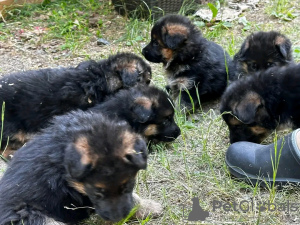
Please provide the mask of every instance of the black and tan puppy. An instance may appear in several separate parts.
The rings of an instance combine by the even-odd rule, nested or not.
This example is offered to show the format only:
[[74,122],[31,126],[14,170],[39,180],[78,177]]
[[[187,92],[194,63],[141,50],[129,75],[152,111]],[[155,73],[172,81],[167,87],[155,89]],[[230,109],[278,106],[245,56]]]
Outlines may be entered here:
[[278,66],[283,66],[289,64],[293,62],[292,51],[292,44],[288,38],[279,32],[273,31],[265,32],[261,31],[249,35],[243,43],[240,50],[234,57],[234,62],[236,69],[237,77],[239,78],[244,76],[251,75],[258,71],[263,71],[271,67]]
[[98,62],[92,61],[81,62],[76,68],[67,68],[45,69],[21,72],[7,75],[0,79],[0,103],[5,102],[4,125],[2,147],[6,145],[7,140],[9,139],[10,148],[16,149],[22,145],[30,136],[30,134],[35,133],[47,125],[47,122],[55,115],[60,115],[75,109],[86,109],[93,106],[97,103],[104,101],[105,97],[114,93],[123,88],[131,87],[138,83],[149,84],[151,76],[151,68],[139,57],[130,53],[120,53]]
[[246,77],[235,82],[230,85],[225,92],[222,97],[220,110],[229,128],[230,134],[230,142],[247,141],[259,143],[273,131],[285,127],[296,128],[300,128],[300,65],[291,65],[286,67],[275,67],[255,75]]
[[124,120],[130,124],[134,131],[144,136],[148,140],[169,142],[175,140],[180,134],[180,129],[174,121],[174,110],[172,101],[165,92],[155,87],[151,86],[137,85],[137,86],[129,89],[120,91],[103,103],[95,106],[89,110],[97,112],[99,111],[113,119],[116,118]]
[[120,53],[110,56],[108,59],[97,62],[93,60],[85,61],[80,63],[75,69],[82,69],[93,72],[93,73],[98,74],[105,75],[106,80],[110,89],[114,92],[119,89],[132,87],[138,83],[149,84],[152,76],[151,71],[151,67],[140,57],[132,53]]
[[[142,51],[142,53],[148,61],[156,63],[163,63],[167,76],[167,88],[170,89],[174,99],[178,97],[181,90],[181,103],[189,108],[191,107],[190,95],[194,104],[198,104],[198,94],[200,97],[200,101],[206,101],[221,96],[225,89],[229,79],[234,79],[233,63],[231,58],[221,46],[202,37],[200,30],[186,17],[178,15],[167,15],[156,22],[151,31],[151,41]],[[228,70],[227,74],[226,65]]]
[[85,112],[78,110],[62,116],[57,116],[52,122],[54,123],[16,152],[8,168],[0,182],[0,225],[7,225],[15,224],[21,225],[44,225],[47,218],[70,224],[74,224],[88,217],[93,213],[100,215],[104,220],[117,221],[125,217],[133,207],[133,198],[132,193],[135,182],[135,177],[140,169],[145,169],[147,164],[146,143],[138,134],[132,132],[127,123],[123,121],[115,121],[107,118],[99,113]]

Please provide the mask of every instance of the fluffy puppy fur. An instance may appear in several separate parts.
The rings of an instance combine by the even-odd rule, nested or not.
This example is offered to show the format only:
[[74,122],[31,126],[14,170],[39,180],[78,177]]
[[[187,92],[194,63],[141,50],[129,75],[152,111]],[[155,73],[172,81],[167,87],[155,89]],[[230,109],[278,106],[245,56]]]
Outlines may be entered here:
[[271,67],[278,66],[283,66],[289,64],[293,62],[292,51],[292,44],[290,40],[285,36],[279,32],[273,31],[265,32],[262,31],[250,34],[243,43],[239,51],[234,57],[234,62],[236,69],[237,77],[241,77],[249,75],[253,75],[256,71],[263,71]]
[[125,217],[133,207],[133,199],[132,192],[134,187],[136,174],[141,169],[145,169],[147,164],[146,143],[138,134],[132,132],[126,122],[118,122],[107,118],[99,113],[85,112],[78,110],[62,116],[58,116],[53,120],[53,124],[16,152],[8,168],[0,182],[0,225],[44,225],[49,218],[69,224],[75,224],[95,213],[99,215],[106,220],[117,221]]
[[99,111],[113,119],[118,118],[126,121],[130,124],[134,131],[144,136],[147,140],[158,141],[163,141],[167,142],[175,140],[180,134],[180,129],[174,121],[174,110],[172,101],[165,92],[155,87],[151,86],[137,85],[137,86],[129,89],[120,91],[103,103],[91,108],[92,111]]
[[106,79],[109,87],[114,93],[114,91],[125,87],[126,88],[132,87],[138,83],[146,84],[150,84],[152,76],[151,71],[151,67],[140,57],[132,53],[120,53],[111,56],[106,60],[102,60],[98,62],[92,60],[81,62],[75,69],[84,69],[88,71],[92,71],[94,73],[103,75]]
[[288,127],[293,128],[300,128],[300,65],[291,65],[286,67],[274,67],[261,73],[238,80],[230,85],[222,97],[220,110],[225,121],[229,127],[231,143],[239,141],[247,141],[259,143],[270,134],[274,130]]
[[[198,103],[197,91],[201,101],[206,101],[220,96],[224,91],[227,85],[228,79],[234,79],[234,66],[230,57],[221,46],[202,37],[200,30],[186,17],[178,15],[167,15],[156,22],[151,31],[151,41],[142,51],[142,53],[148,61],[156,63],[163,63],[167,77],[167,87],[171,92],[174,99],[178,97],[181,91],[181,103],[189,108],[191,107],[191,101],[189,95],[192,97],[194,104]],[[229,72],[227,75],[225,63]]]
[[60,115],[75,109],[86,109],[93,106],[97,103],[104,101],[105,97],[115,93],[120,89],[132,86],[138,83],[149,84],[151,76],[151,68],[139,57],[130,53],[120,53],[98,62],[92,61],[81,62],[76,68],[67,68],[45,69],[21,72],[8,75],[0,79],[0,103],[5,102],[4,125],[2,146],[5,146],[9,137],[9,144],[11,149],[17,149],[35,133],[47,125],[48,121],[55,115]]

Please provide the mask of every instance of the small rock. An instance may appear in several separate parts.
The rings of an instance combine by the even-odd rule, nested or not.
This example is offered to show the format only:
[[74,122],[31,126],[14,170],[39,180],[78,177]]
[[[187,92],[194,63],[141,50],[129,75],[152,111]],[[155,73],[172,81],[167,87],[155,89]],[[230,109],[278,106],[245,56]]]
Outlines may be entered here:
[[97,37],[93,36],[90,38],[91,43],[92,42],[96,42],[97,41]]
[[37,55],[45,55],[46,53],[44,49],[38,49],[37,51]]
[[27,47],[27,49],[32,50],[36,50],[38,48],[36,46],[32,45],[31,45]]
[[102,38],[99,38],[97,41],[97,45],[109,45],[110,43],[106,40]]
[[49,52],[53,53],[57,53],[59,50],[55,48],[53,48],[49,50],[51,51]]
[[[240,14],[242,14],[242,12],[247,11],[251,9],[255,9],[258,4],[260,0],[246,0],[248,1],[240,0],[229,0],[228,3],[228,7],[226,7],[219,9],[216,19],[216,21],[225,21],[230,22],[238,19]],[[202,8],[195,13],[195,16],[199,16],[202,20],[210,22],[212,19],[212,12],[210,9]]]

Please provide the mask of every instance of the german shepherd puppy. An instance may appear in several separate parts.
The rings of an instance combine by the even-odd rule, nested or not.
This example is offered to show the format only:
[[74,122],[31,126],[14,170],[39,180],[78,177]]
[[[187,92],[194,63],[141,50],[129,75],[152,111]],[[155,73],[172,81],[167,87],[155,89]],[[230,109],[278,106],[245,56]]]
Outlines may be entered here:
[[92,60],[81,62],[75,69],[83,69],[88,71],[92,71],[93,73],[98,74],[104,75],[108,83],[108,85],[112,92],[119,89],[132,87],[138,83],[146,84],[150,84],[151,78],[152,78],[151,67],[140,57],[132,53],[120,53],[111,56],[107,59],[97,62]]
[[100,112],[113,119],[116,118],[127,121],[131,126],[134,131],[144,136],[147,140],[151,140],[155,142],[160,141],[169,142],[175,140],[180,134],[180,129],[174,121],[174,110],[172,101],[164,91],[152,86],[137,85],[137,86],[129,89],[120,91],[103,103],[97,105],[90,109],[92,111]]
[[200,102],[209,100],[221,96],[225,89],[228,81],[234,79],[234,66],[230,57],[221,46],[202,37],[200,30],[186,17],[178,15],[167,15],[156,22],[151,31],[151,41],[142,51],[142,53],[148,61],[156,63],[163,63],[167,77],[167,89],[171,91],[174,99],[181,95],[180,103],[188,108],[192,108],[192,102],[197,106],[199,94]]
[[35,133],[47,125],[48,121],[55,115],[60,115],[75,109],[86,109],[93,106],[97,103],[103,102],[106,96],[116,93],[118,90],[136,85],[138,83],[149,84],[151,76],[151,68],[139,57],[130,53],[120,53],[98,62],[92,61],[81,62],[76,68],[67,68],[45,69],[21,72],[10,74],[0,79],[0,103],[5,102],[4,125],[2,147],[4,147],[9,139],[9,148],[13,149],[17,149],[28,140],[31,136],[30,134]]
[[239,51],[234,57],[234,62],[236,69],[237,77],[239,78],[244,76],[251,75],[258,71],[263,71],[271,67],[278,66],[284,66],[289,64],[293,62],[292,51],[292,44],[290,40],[285,36],[276,31],[272,31],[266,32],[262,31],[250,34],[243,43]]
[[230,135],[230,142],[233,143],[239,141],[247,141],[259,143],[270,134],[274,130],[288,127],[293,128],[300,128],[300,65],[290,65],[285,67],[273,67],[265,71],[234,82],[230,85],[222,96],[220,110],[225,121],[229,127]]
[[146,142],[137,134],[133,133],[126,122],[108,119],[99,113],[87,112],[79,110],[54,118],[51,125],[45,129],[37,136],[16,152],[8,168],[0,182],[0,225],[18,224],[31,225],[44,225],[49,217],[54,220],[70,224],[76,224],[80,221],[89,217],[92,213],[96,213],[105,220],[118,221],[127,216],[133,206],[133,190],[137,173],[140,169],[145,169],[147,164]]

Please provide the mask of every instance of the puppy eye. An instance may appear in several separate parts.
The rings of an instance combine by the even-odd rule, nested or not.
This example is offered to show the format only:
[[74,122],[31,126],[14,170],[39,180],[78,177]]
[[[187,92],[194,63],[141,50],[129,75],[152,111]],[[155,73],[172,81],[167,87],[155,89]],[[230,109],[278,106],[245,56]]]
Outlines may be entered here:
[[105,190],[106,189],[100,188],[99,190],[98,188],[95,194],[95,196],[99,199],[103,199],[105,195],[104,196]]
[[96,193],[95,196],[99,199],[103,199],[104,198],[104,194],[102,193]]
[[170,122],[172,119],[172,115],[171,115],[167,117],[166,117],[163,123],[163,125],[167,125],[169,122],[170,124]]
[[142,79],[143,71],[139,72],[138,73],[137,81],[139,82],[143,80]]
[[129,189],[127,184],[127,183],[126,183],[122,185],[121,188],[122,193],[126,193],[131,191]]
[[275,63],[271,62],[268,62],[267,65],[267,67],[270,67],[275,66]]
[[251,63],[251,65],[250,66],[252,70],[257,70],[257,64],[255,63]]
[[157,41],[155,40],[153,40],[153,46],[158,46],[159,45]]

